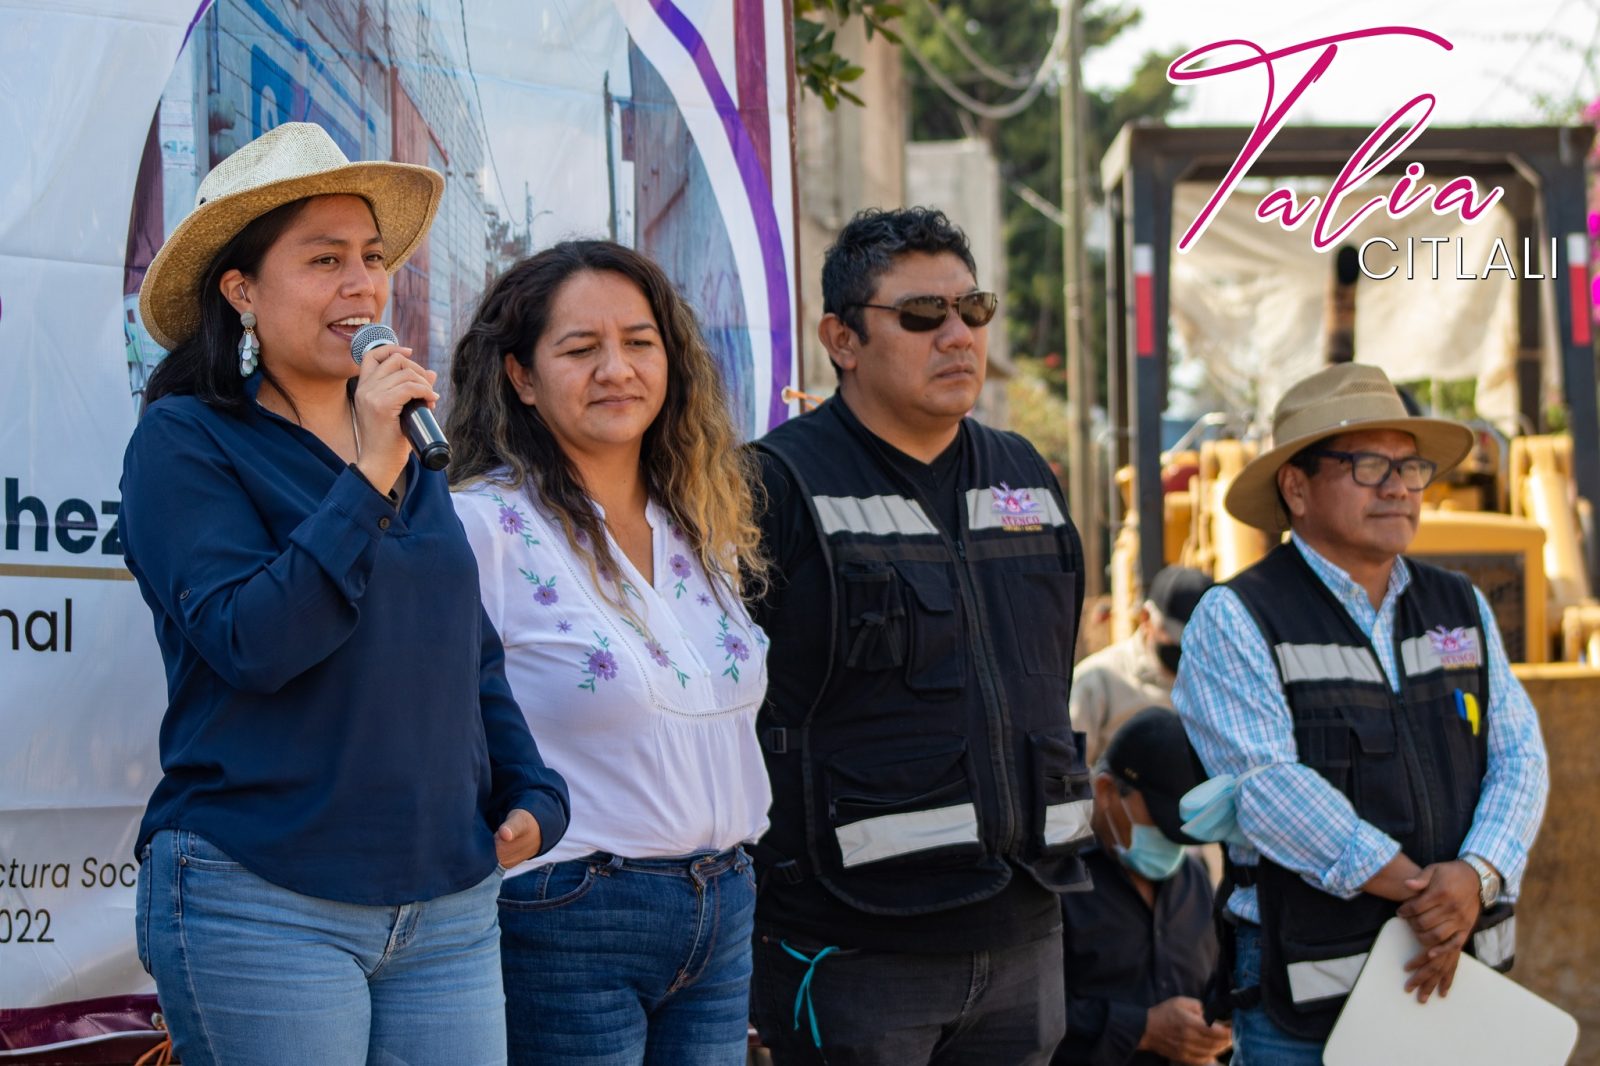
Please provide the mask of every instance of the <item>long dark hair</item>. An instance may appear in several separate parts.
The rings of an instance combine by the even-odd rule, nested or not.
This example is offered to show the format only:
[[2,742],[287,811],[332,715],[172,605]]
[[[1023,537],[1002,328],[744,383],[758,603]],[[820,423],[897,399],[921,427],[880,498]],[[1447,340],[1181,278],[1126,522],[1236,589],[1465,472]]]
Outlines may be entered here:
[[671,515],[713,582],[733,590],[742,583],[747,594],[764,591],[767,569],[755,520],[753,460],[738,442],[718,371],[690,307],[658,265],[640,253],[609,240],[575,240],[560,243],[514,265],[492,282],[453,354],[451,368],[453,398],[446,428],[453,448],[449,474],[453,486],[479,480],[504,467],[509,488],[533,492],[560,521],[573,552],[589,561],[598,588],[626,611],[630,609],[598,515],[575,468],[539,414],[519,399],[503,366],[506,353],[533,371],[535,346],[545,332],[556,294],[569,279],[582,272],[609,272],[627,278],[645,295],[661,333],[669,367],[663,409],[643,435],[640,463],[650,496]]
[[[147,384],[144,396],[145,408],[167,395],[192,395],[210,405],[231,412],[243,411],[248,403],[240,370],[238,347],[244,331],[239,316],[220,291],[220,279],[233,268],[253,278],[267,252],[303,210],[311,198],[304,198],[280,206],[252,220],[218,252],[201,276],[197,290],[192,294],[200,309],[200,328],[159,363]],[[264,380],[278,386],[264,363],[258,369]]]

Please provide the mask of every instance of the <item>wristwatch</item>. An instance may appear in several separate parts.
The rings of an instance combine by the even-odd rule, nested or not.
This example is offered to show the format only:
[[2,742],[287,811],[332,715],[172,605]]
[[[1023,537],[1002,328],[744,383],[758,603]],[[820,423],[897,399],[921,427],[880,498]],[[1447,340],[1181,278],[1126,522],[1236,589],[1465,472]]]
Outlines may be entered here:
[[1494,905],[1500,896],[1502,888],[1502,878],[1486,861],[1474,854],[1463,854],[1460,859],[1473,869],[1480,881],[1480,899],[1482,907],[1486,910]]

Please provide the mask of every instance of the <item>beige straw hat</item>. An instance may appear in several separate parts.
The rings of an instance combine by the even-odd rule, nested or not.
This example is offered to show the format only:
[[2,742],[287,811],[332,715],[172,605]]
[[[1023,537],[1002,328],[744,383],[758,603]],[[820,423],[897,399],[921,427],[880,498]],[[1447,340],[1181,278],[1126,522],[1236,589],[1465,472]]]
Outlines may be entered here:
[[1279,498],[1276,476],[1282,465],[1303,449],[1318,441],[1346,433],[1393,429],[1413,435],[1419,455],[1436,463],[1441,474],[1458,464],[1470,451],[1474,438],[1473,430],[1459,422],[1408,415],[1400,395],[1379,367],[1351,363],[1332,366],[1297,383],[1282,396],[1273,414],[1273,447],[1250,462],[1230,486],[1224,506],[1236,519],[1275,535],[1289,526]]
[[195,208],[176,228],[148,267],[140,291],[140,311],[145,326],[157,343],[170,350],[196,333],[200,320],[198,285],[217,253],[251,221],[284,204],[316,195],[351,194],[362,196],[370,203],[386,247],[388,273],[393,274],[419,246],[435,216],[444,186],[443,175],[425,166],[388,162],[350,162],[323,128],[313,123],[290,122],[278,126],[245,145],[211,170],[198,189]]

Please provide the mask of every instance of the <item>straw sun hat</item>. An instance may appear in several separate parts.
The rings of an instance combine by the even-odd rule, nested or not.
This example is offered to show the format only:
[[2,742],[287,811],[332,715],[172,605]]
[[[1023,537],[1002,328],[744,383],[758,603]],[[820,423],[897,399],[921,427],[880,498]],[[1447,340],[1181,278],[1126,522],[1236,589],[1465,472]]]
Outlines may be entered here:
[[1284,394],[1273,413],[1273,447],[1250,462],[1233,482],[1224,500],[1227,511],[1240,521],[1275,535],[1289,526],[1279,498],[1276,477],[1280,468],[1299,451],[1321,440],[1347,433],[1394,429],[1414,436],[1419,455],[1436,463],[1440,474],[1457,465],[1470,451],[1475,436],[1470,428],[1457,422],[1408,415],[1399,394],[1380,367],[1350,363],[1332,366],[1297,383]]
[[213,169],[200,184],[194,209],[174,230],[148,268],[140,290],[140,313],[154,341],[169,351],[195,334],[201,320],[197,286],[217,253],[251,221],[286,203],[317,195],[352,194],[364,197],[371,205],[386,246],[388,272],[392,275],[418,247],[434,218],[444,187],[443,175],[425,166],[388,162],[350,162],[325,130],[316,124],[292,122],[278,126],[237,150]]

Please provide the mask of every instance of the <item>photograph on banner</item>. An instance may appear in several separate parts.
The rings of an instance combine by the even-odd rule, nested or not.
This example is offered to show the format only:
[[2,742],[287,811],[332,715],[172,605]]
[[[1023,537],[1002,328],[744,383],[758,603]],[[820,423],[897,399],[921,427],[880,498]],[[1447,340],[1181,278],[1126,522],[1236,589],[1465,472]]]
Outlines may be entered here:
[[[241,146],[288,120],[321,124],[349,159],[423,163],[447,176],[444,197],[428,238],[394,278],[388,321],[421,362],[437,371],[446,406],[451,352],[489,280],[520,259],[567,237],[612,237],[657,259],[694,308],[727,387],[737,430],[753,439],[790,414],[783,389],[795,383],[793,186],[787,28],[780,4],[642,0],[99,0],[74,13],[33,12],[29,47],[0,46],[0,58],[31,66],[33,82],[0,107],[0,130],[32,148],[29,168],[0,200],[0,631],[0,730],[8,741],[0,751],[0,1050],[93,1040],[88,1013],[105,1032],[148,1030],[154,999],[134,948],[134,835],[160,772],[156,747],[167,693],[149,614],[124,564],[116,528],[122,456],[151,374],[166,354],[139,320],[138,292],[151,259],[193,206],[202,177]],[[70,92],[51,91],[68,67],[86,73]]]

